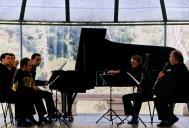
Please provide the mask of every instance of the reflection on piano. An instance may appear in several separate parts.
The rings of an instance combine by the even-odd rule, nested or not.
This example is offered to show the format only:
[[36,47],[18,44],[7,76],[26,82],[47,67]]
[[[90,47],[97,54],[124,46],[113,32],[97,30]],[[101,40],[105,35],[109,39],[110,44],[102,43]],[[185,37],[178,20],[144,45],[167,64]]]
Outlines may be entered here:
[[[141,55],[143,59],[146,53],[151,55],[150,56],[148,67],[152,74],[151,74],[155,81],[158,74],[166,62],[170,52],[174,49],[169,47],[151,46],[143,45],[125,44],[113,42],[105,39],[106,29],[83,28],[81,31],[80,39],[77,57],[76,63],[75,70],[71,71],[67,71],[59,70],[52,71],[55,79],[57,75],[59,77],[49,87],[52,89],[56,89],[60,91],[62,95],[66,95],[66,99],[61,98],[63,100],[62,104],[63,106],[67,104],[66,108],[63,112],[68,114],[68,116],[72,116],[72,104],[77,94],[82,92],[83,94],[86,90],[94,88],[94,86],[102,86],[102,82],[99,82],[100,80],[98,73],[102,73],[106,69],[120,69],[124,68],[128,69],[130,65],[129,61],[131,56],[135,54]],[[117,86],[123,86],[126,84],[122,85],[118,84]],[[67,101],[67,103],[64,102]]]

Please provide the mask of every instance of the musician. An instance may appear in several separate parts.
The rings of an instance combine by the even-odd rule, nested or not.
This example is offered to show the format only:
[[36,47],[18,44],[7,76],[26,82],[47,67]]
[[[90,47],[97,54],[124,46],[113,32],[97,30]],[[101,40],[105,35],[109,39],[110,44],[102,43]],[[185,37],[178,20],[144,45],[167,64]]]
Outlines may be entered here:
[[7,96],[7,94],[9,94],[11,87],[12,84],[11,84],[13,77],[15,68],[14,70],[11,70],[11,57],[10,53],[3,53],[2,55],[1,53],[1,57],[0,70],[0,86],[1,94],[0,92],[1,97],[2,97],[6,98]]
[[[12,91],[11,91],[13,80],[15,70],[16,72],[16,67],[13,67],[14,60],[12,58],[13,55],[15,58],[15,55],[11,53],[2,53],[0,59],[1,59],[0,68],[0,97],[1,101],[7,102],[10,103],[15,103],[16,105],[17,100],[19,100],[16,96],[16,94]],[[25,115],[22,113],[28,112],[23,110],[21,111],[17,111],[16,109],[16,116],[21,119],[23,120],[19,120],[18,124],[20,124],[20,126],[31,126],[31,124],[25,120],[23,119],[25,119]],[[20,106],[20,108],[24,108],[24,106]]]
[[[45,107],[42,100],[39,96],[37,92],[38,88],[35,85],[35,83],[32,77],[31,72],[32,66],[29,58],[23,58],[20,63],[20,68],[17,72],[14,79],[14,84],[15,88],[14,91],[16,92],[16,96],[17,96],[19,100],[16,102],[20,105],[18,106],[23,105],[25,106],[21,108],[16,107],[18,108],[16,109],[20,109],[21,113],[23,111],[22,116],[23,114],[23,117],[18,119],[18,125],[20,120],[29,120],[31,124],[35,123],[36,124],[40,124],[44,122],[45,123],[49,123],[49,122],[44,116],[46,113]],[[33,118],[34,111],[33,113],[33,105],[35,105],[39,118],[39,122],[35,121],[36,120],[31,118]],[[22,122],[20,125],[22,126]]]
[[[42,98],[45,99],[46,106],[47,108],[48,116],[50,120],[54,118],[57,118],[58,116],[57,110],[54,104],[53,97],[52,98],[52,93],[47,91],[41,90],[39,87],[37,90],[38,95]],[[34,80],[35,80],[36,74],[36,70],[37,66],[39,66],[41,62],[41,55],[37,53],[34,53],[31,57],[32,70],[31,73]]]
[[[138,86],[134,80],[129,77],[126,73],[127,72],[128,72],[134,76],[140,83],[143,78],[143,76],[144,70],[142,66],[142,57],[138,55],[133,55],[131,58],[131,63],[130,61],[131,67],[130,69],[121,71],[122,70],[112,70],[109,72],[107,73],[122,73],[123,75],[127,75],[126,79],[127,83],[133,86],[137,86],[137,92],[135,93],[123,95],[122,100],[123,100],[125,115],[127,116],[132,115],[132,117],[131,121],[128,122],[128,124],[138,124],[138,115],[143,101],[148,98],[152,96],[151,92],[152,90],[152,86],[151,86],[149,73],[147,73],[145,80]],[[130,102],[133,101],[133,104]]]
[[13,68],[14,69],[15,68],[16,70],[19,63],[18,59],[17,61],[15,55],[16,54],[10,53],[9,54],[11,57],[11,65],[10,63],[11,68]]
[[161,71],[159,74],[157,83],[154,88],[154,93],[157,97],[156,96],[155,104],[157,111],[159,120],[161,120],[161,121],[158,125],[157,123],[157,127],[165,127],[163,126],[169,127],[171,126],[179,120],[174,114],[173,111],[174,102],[184,99],[186,99],[188,96],[188,89],[187,85],[180,83],[188,83],[189,81],[188,82],[189,75],[187,67],[185,66],[183,56],[181,52],[177,50],[173,50],[170,54],[169,60],[170,66],[167,70]]

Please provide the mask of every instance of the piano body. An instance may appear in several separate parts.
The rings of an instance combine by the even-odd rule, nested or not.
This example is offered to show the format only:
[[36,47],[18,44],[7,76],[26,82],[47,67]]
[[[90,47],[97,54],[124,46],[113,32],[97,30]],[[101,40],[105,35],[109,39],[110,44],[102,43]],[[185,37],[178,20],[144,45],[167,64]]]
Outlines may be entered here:
[[[71,112],[72,104],[77,94],[82,92],[83,93],[87,90],[95,87],[96,86],[102,86],[98,73],[102,73],[106,69],[117,69],[128,68],[130,65],[130,57],[135,54],[141,55],[144,60],[146,54],[150,54],[148,66],[149,71],[155,72],[154,78],[154,82],[159,72],[164,66],[168,59],[170,52],[174,49],[169,47],[153,46],[142,45],[126,44],[118,43],[110,41],[105,38],[106,33],[106,29],[84,28],[81,31],[80,39],[77,56],[75,70],[71,71],[56,70],[52,71],[53,73],[52,80],[56,78],[56,80],[50,86],[51,89],[56,89],[60,91],[62,95],[65,94],[67,99],[64,98],[62,103],[63,106],[68,105],[65,111],[65,107],[63,112],[68,114],[68,116],[72,116]],[[116,85],[119,86],[124,86],[122,85]],[[65,104],[65,99],[67,102]]]

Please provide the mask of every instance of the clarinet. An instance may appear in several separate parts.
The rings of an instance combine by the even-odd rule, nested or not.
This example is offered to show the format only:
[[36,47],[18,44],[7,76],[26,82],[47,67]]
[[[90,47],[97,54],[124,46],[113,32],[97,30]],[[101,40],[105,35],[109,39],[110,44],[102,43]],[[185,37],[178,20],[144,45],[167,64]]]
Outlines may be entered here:
[[[171,70],[169,62],[166,62],[162,70],[161,71],[165,73]],[[157,85],[157,84],[159,81],[159,77],[157,77],[155,83],[154,81],[153,92],[153,94],[155,89]]]

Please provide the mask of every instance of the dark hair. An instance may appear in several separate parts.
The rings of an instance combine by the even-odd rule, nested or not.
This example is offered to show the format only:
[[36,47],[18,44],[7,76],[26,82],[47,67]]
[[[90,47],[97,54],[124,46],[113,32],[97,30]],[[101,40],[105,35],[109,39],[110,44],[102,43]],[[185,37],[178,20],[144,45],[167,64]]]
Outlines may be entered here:
[[183,63],[184,59],[182,53],[178,50],[173,50],[172,53],[177,61]]
[[139,55],[133,55],[131,58],[135,60],[141,64],[142,64],[142,57]]
[[0,60],[1,62],[3,58],[4,60],[7,55],[10,55],[10,53],[3,53],[2,55],[1,53]]
[[42,56],[38,53],[34,53],[33,55],[32,53],[31,59],[35,59],[36,56]]
[[15,58],[15,54],[13,53],[7,53],[11,56],[14,56]]
[[27,65],[30,60],[30,59],[26,57],[22,59],[21,58],[20,64],[20,68],[22,68],[26,65]]

